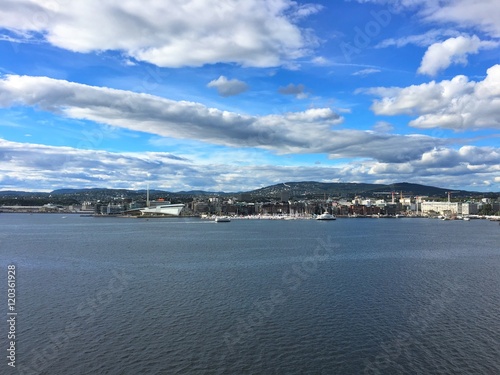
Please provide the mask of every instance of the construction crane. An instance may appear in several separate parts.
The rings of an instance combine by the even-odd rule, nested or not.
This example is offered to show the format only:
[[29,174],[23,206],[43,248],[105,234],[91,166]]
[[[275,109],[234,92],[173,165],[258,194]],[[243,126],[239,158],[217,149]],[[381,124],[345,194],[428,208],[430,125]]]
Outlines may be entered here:
[[451,203],[451,194],[457,193],[461,193],[458,191],[449,191],[448,193],[447,191],[448,197],[448,203]]

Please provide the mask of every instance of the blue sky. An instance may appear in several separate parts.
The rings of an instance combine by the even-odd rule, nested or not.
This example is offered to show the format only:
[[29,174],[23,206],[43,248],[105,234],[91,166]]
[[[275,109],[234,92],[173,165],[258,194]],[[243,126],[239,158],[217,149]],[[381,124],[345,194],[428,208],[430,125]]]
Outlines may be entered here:
[[360,182],[384,183],[409,182],[480,191],[500,191],[500,10],[495,0],[405,0],[396,2],[380,0],[336,1],[242,0],[97,1],[71,2],[64,0],[5,0],[0,15],[0,190],[48,191],[65,187],[144,188],[147,179],[154,188],[175,191],[197,189],[221,191],[243,191],[285,181]]

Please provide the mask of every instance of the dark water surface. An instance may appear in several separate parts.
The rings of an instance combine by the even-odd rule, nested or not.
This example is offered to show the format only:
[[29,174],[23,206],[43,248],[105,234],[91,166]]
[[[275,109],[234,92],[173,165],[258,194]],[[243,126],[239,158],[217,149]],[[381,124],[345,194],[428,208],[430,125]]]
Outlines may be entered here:
[[7,265],[15,263],[17,281],[16,370],[7,366],[7,323],[0,326],[0,342],[4,353],[0,365],[0,374],[427,374],[500,374],[500,225],[482,220],[466,222],[423,219],[340,219],[333,222],[298,221],[234,220],[230,223],[216,223],[193,219],[154,219],[88,218],[75,215],[52,215],[0,214],[0,298],[2,315],[7,316]]

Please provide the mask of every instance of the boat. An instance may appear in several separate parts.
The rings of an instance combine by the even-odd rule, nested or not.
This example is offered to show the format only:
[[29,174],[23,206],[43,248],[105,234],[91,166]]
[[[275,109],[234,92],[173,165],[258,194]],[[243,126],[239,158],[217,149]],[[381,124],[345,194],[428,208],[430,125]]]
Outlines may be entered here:
[[172,204],[169,203],[165,204],[160,204],[150,207],[141,208],[140,211],[142,215],[162,215],[179,216],[181,211],[184,207],[184,204]]
[[219,223],[220,222],[229,222],[231,221],[229,217],[221,216],[215,218],[215,222]]
[[466,221],[470,221],[470,218],[468,217],[464,217],[463,220]]
[[333,215],[327,212],[324,213],[316,217],[316,220],[336,220],[336,217]]

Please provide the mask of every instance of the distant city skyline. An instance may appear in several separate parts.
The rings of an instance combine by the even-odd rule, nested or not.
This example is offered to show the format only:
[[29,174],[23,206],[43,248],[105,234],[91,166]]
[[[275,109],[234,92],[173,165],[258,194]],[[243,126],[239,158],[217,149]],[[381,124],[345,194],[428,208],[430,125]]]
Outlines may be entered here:
[[394,4],[385,0],[320,1],[254,0],[220,2],[215,0],[118,2],[114,0],[76,2],[21,0],[3,6],[0,22],[0,190],[51,191],[60,188],[85,188],[90,187],[144,189],[148,180],[153,189],[168,190],[245,191],[288,181],[353,182],[389,184],[402,181],[471,191],[500,192],[500,10],[495,0],[455,0],[444,3],[419,0]]

